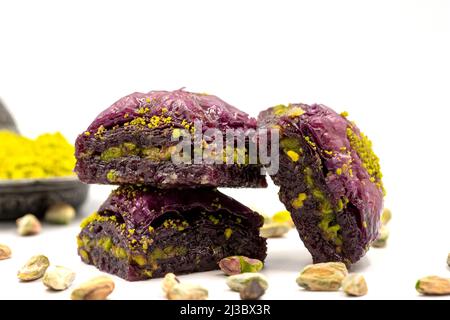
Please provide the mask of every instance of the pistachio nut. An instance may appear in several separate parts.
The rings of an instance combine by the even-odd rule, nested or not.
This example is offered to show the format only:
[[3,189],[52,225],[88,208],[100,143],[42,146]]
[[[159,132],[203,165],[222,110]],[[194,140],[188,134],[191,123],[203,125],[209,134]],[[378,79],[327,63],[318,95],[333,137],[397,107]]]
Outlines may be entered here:
[[294,229],[295,225],[292,219],[290,212],[286,210],[282,211],[280,211],[274,214],[273,218],[272,216],[272,221],[275,222],[280,223],[284,223],[288,224],[292,229],[293,227]]
[[32,281],[41,278],[45,273],[50,264],[49,260],[46,256],[42,255],[36,255],[29,259],[25,265],[19,270],[17,276],[22,281]]
[[268,289],[268,282],[266,278],[266,277],[259,273],[241,273],[243,274],[239,274],[228,277],[226,282],[229,288],[234,291],[239,292],[244,289],[246,285],[252,281],[257,281],[265,291],[266,290]]
[[240,292],[240,296],[241,300],[257,300],[261,298],[265,293],[266,290],[264,288],[261,284],[260,281],[254,280],[249,281]]
[[219,263],[219,268],[227,275],[234,275],[242,273],[254,272],[258,272],[262,270],[263,266],[263,262],[257,259],[252,259],[245,256],[233,256],[222,259]]
[[372,243],[372,247],[378,248],[382,248],[386,246],[388,238],[389,238],[389,232],[388,228],[384,225],[382,225],[378,236],[374,242]]
[[390,209],[385,208],[382,213],[381,218],[381,222],[383,225],[387,225],[390,221],[392,217],[392,214]]
[[450,295],[450,278],[446,278],[435,276],[429,276],[421,279],[417,281],[416,286],[416,290],[420,293],[426,295]]
[[10,248],[6,245],[2,244],[0,244],[0,260],[4,260],[10,258],[12,253]]
[[75,217],[76,216],[76,212],[74,208],[70,205],[65,203],[58,203],[49,207],[46,212],[44,218],[44,220],[50,223],[56,224],[60,224],[65,225],[70,223]]
[[367,284],[364,277],[362,275],[358,274],[350,274],[343,280],[342,284],[342,288],[345,293],[350,296],[363,296],[367,294],[368,293],[368,289]]
[[43,284],[49,288],[56,291],[60,291],[65,290],[71,286],[75,278],[75,273],[71,270],[67,268],[60,266],[50,266],[45,273],[43,277]]
[[166,274],[162,282],[162,288],[165,294],[167,295],[168,292],[176,285],[180,283],[179,279],[177,278],[175,274],[171,273],[167,273],[169,274]]
[[286,223],[270,222],[272,223],[267,223],[263,225],[260,230],[260,236],[264,238],[278,238],[283,236],[289,232],[291,228],[287,223]]
[[272,222],[272,217],[268,216],[270,215],[263,214],[265,215],[262,215],[264,222],[264,224],[267,224]]
[[99,276],[88,281],[82,284],[74,290],[71,295],[71,300],[106,300],[109,295],[114,291],[115,285],[112,279],[106,276]]
[[168,290],[166,295],[167,299],[172,300],[206,300],[208,297],[208,290],[198,285],[187,283],[177,283]]
[[26,236],[35,235],[41,232],[41,224],[39,220],[32,214],[27,214],[22,217],[16,220],[17,230],[18,234],[22,236]]
[[344,279],[348,274],[345,264],[338,262],[331,262],[327,263],[320,263],[306,266],[301,272],[297,280],[297,284],[307,290],[316,291],[337,291],[341,286]]

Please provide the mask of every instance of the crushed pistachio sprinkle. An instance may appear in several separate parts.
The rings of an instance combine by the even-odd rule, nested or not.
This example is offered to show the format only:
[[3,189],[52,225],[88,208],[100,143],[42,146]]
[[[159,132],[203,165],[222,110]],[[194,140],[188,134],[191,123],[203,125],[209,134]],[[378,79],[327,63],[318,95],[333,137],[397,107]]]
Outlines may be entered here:
[[0,131],[0,179],[16,179],[45,178],[69,176],[73,175],[73,170],[75,165],[74,148],[65,138],[61,133],[56,133],[52,134],[48,133],[41,135],[34,140],[9,131]]

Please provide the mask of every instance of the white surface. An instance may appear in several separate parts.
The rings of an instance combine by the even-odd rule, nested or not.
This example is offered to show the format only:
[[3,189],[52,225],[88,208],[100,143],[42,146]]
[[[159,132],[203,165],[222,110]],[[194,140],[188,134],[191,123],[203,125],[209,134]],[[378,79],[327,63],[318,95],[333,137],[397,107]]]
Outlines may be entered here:
[[[445,260],[450,248],[450,215],[448,203],[449,160],[450,54],[450,3],[446,1],[223,1],[79,1],[1,1],[0,9],[0,95],[15,113],[23,133],[33,136],[42,132],[59,130],[72,139],[88,125],[98,113],[122,96],[131,92],[155,89],[174,89],[186,86],[188,90],[213,93],[255,116],[262,109],[278,103],[297,102],[322,102],[339,111],[346,110],[371,139],[381,159],[388,196],[385,203],[394,211],[389,247],[384,250],[372,250],[356,268],[366,276],[370,286],[370,298],[417,298],[413,285],[419,277],[431,274],[450,276]],[[46,252],[54,262],[74,268],[80,281],[96,274],[95,269],[82,265],[74,253],[76,228],[46,228],[42,236],[18,239],[7,225],[1,226],[0,241],[11,244],[15,253],[14,259],[0,262],[0,298],[67,298],[68,292],[48,296],[40,283],[20,284],[15,279],[16,268],[35,252]],[[279,299],[340,298],[341,294],[313,294],[300,291],[295,284],[295,275],[309,260],[309,256],[293,232],[288,239],[271,241],[267,270],[272,286],[266,297]],[[232,194],[247,204],[259,207],[271,214],[280,207],[274,188],[264,190],[232,190]],[[157,298],[160,294],[157,280],[130,285],[120,281],[112,298]],[[207,277],[200,274],[185,277],[210,288],[212,298],[236,298],[235,294],[226,292],[223,278],[211,272]],[[106,195],[93,188],[92,210]]]
[[[79,231],[79,220],[68,227],[44,224],[42,234],[31,237],[21,237],[17,235],[14,224],[0,224],[0,242],[9,244],[14,254],[11,259],[0,261],[0,299],[70,299],[71,290],[79,284],[102,273],[92,266],[85,265],[76,254],[76,236]],[[414,286],[419,277],[431,274],[449,276],[449,269],[446,265],[446,254],[448,250],[448,241],[439,241],[439,236],[434,234],[434,223],[423,223],[424,228],[430,228],[429,232],[423,231],[416,234],[404,229],[398,209],[394,209],[394,218],[391,222],[392,236],[387,247],[383,249],[371,249],[366,256],[352,268],[352,272],[359,272],[364,275],[369,287],[369,294],[361,299],[425,299],[415,291]],[[298,287],[295,280],[302,268],[311,262],[310,255],[300,242],[297,232],[292,230],[284,239],[268,239],[269,249],[265,267],[262,273],[268,277],[270,287],[263,299],[287,300],[292,299],[348,299],[343,292],[320,293],[308,292]],[[17,271],[32,255],[44,254],[49,257],[51,264],[60,265],[71,268],[77,274],[74,284],[70,290],[57,293],[47,290],[40,280],[28,283],[21,283],[16,276]],[[160,279],[130,283],[112,275],[117,287],[110,297],[112,299],[163,299]],[[198,273],[179,277],[183,281],[200,284],[209,290],[210,299],[228,300],[239,299],[239,294],[230,291],[226,285],[226,278],[220,270],[206,273]],[[268,204],[273,204],[273,209],[282,208],[277,201],[275,186],[267,190],[235,191],[225,190],[247,205],[262,204],[261,198]],[[92,190],[90,199],[85,206],[82,213],[84,215],[98,207],[109,192],[109,187],[100,187],[96,186]],[[418,222],[413,228],[419,230]]]

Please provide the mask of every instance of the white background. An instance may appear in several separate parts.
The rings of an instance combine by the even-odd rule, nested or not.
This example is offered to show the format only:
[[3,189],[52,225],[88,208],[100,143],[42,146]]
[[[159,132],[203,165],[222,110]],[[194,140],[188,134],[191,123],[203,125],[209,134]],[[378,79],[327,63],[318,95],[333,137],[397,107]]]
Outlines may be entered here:
[[[213,93],[254,116],[261,110],[275,104],[293,102],[324,103],[340,111],[346,110],[371,139],[381,159],[387,191],[386,205],[393,209],[390,243],[385,250],[372,250],[354,269],[367,277],[370,292],[367,298],[418,298],[413,286],[419,277],[434,274],[449,277],[450,273],[445,261],[450,248],[449,170],[450,44],[450,1],[440,1],[225,1],[18,1],[0,1],[0,96],[13,112],[24,134],[31,136],[50,131],[61,131],[72,140],[87,127],[97,114],[122,96],[132,92],[185,87],[191,91]],[[74,237],[78,230],[76,224],[68,228],[45,227],[42,235],[32,238],[17,238],[11,225],[0,226],[0,241],[12,245],[15,258],[0,262],[0,298],[68,298],[69,292],[50,295],[40,283],[20,284],[15,279],[15,271],[29,256],[37,252],[47,253],[55,263],[70,266],[78,272],[77,283],[97,274],[95,269],[81,264],[76,256]],[[340,293],[315,294],[299,290],[295,283],[296,274],[311,259],[293,231],[287,239],[271,241],[266,273],[272,286],[265,297],[277,299],[344,298]],[[278,201],[275,187],[264,190],[233,190],[227,192],[243,202],[271,214],[283,207]],[[154,299],[160,297],[159,280],[130,284],[117,280],[118,287],[112,298]],[[227,291],[219,272],[186,276],[186,280],[206,284],[213,298],[237,298],[236,294]],[[106,196],[108,187],[92,188],[91,199],[83,211],[92,211]]]

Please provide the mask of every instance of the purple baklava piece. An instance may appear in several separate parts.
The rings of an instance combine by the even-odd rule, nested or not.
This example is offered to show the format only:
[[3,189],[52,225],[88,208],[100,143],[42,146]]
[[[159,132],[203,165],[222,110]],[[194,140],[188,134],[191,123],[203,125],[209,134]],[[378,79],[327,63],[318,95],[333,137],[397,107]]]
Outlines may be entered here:
[[[139,184],[161,188],[222,187],[266,187],[266,181],[259,164],[226,162],[220,163],[216,162],[217,156],[223,158],[222,152],[212,156],[201,163],[194,161],[194,151],[188,158],[191,162],[174,163],[171,158],[177,151],[177,144],[185,137],[184,133],[189,134],[194,149],[194,134],[201,134],[201,146],[207,145],[209,136],[204,133],[211,129],[217,129],[226,137],[227,129],[240,130],[243,143],[240,150],[233,150],[243,154],[248,153],[248,144],[251,139],[250,133],[256,129],[256,120],[215,96],[188,92],[183,90],[174,91],[152,91],[148,93],[134,93],[122,98],[98,116],[85,132],[80,135],[76,142],[76,154],[77,162],[75,170],[81,181],[88,183],[107,184]],[[197,123],[202,123],[199,132],[195,132]],[[201,155],[206,158],[206,152]]]
[[191,189],[181,190],[169,189],[165,190],[141,187],[122,186],[113,192],[99,210],[82,222],[82,229],[78,237],[78,252],[84,262],[95,266],[101,270],[118,276],[130,281],[161,277],[168,273],[183,274],[217,269],[219,261],[226,257],[237,255],[252,257],[263,261],[266,256],[266,239],[259,237],[259,229],[263,223],[262,217],[242,204],[214,189]]
[[373,241],[378,235],[380,223],[380,212],[383,207],[384,191],[378,157],[374,154],[370,140],[358,129],[354,123],[347,120],[346,113],[340,114],[323,105],[290,104],[276,106],[260,113],[258,121],[260,128],[276,129],[280,131],[279,151],[280,155],[280,164],[278,172],[272,175],[273,182],[280,187],[279,197],[291,214],[303,242],[312,255],[314,262],[340,261],[350,265],[358,261],[366,252]]

